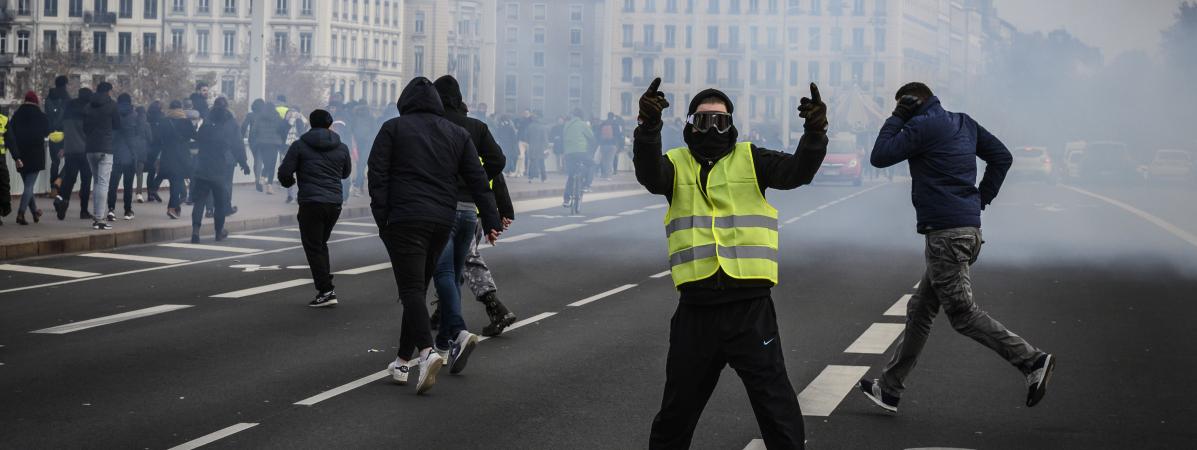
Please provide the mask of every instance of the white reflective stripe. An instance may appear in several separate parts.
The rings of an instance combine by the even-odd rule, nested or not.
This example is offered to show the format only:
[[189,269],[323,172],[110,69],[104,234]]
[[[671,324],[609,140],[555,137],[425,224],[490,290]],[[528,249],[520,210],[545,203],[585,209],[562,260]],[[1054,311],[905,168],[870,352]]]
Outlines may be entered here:
[[757,215],[741,215],[737,216],[712,217],[708,216],[690,216],[673,219],[666,227],[667,235],[681,230],[693,228],[730,228],[745,227],[778,229],[778,220],[772,217]]
[[671,266],[675,266],[701,259],[718,256],[727,259],[766,259],[776,262],[778,258],[778,249],[762,246],[739,246],[727,247],[711,244],[702,246],[687,248],[674,253],[670,257]]

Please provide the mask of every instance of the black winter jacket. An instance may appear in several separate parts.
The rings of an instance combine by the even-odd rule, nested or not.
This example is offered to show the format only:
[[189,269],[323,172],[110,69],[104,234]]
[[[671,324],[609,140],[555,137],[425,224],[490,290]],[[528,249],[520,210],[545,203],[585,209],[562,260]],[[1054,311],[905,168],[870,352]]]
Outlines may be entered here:
[[442,117],[444,110],[436,90],[428,79],[419,76],[405,87],[397,105],[402,116],[384,122],[374,141],[368,161],[368,177],[373,215],[381,229],[389,224],[420,221],[451,225],[455,220],[457,201],[457,178],[463,178],[469,186],[486,230],[502,230],[493,194],[475,148],[465,130]]
[[235,163],[247,168],[247,162],[245,150],[237,123],[233,116],[227,109],[219,108],[209,110],[209,115],[199,130],[197,140],[199,151],[196,158],[196,163],[193,178],[203,180],[223,182],[231,175],[231,171]]
[[24,103],[13,114],[7,128],[7,134],[4,138],[5,145],[11,151],[11,155],[14,160],[18,159],[22,161],[23,167],[16,170],[22,174],[34,173],[45,170],[45,155],[44,140],[50,132],[48,118],[36,104]]
[[93,93],[85,111],[83,127],[86,138],[86,153],[102,153],[113,154],[114,130],[121,129],[121,122],[116,102],[106,93]]
[[86,135],[84,131],[83,124],[88,103],[88,99],[76,98],[66,104],[62,126],[62,130],[64,134],[64,153],[67,155],[75,154],[80,155],[84,154],[86,149]]
[[[491,134],[488,127],[484,122],[467,116],[465,106],[462,102],[460,92],[438,92],[445,110],[444,118],[453,123],[465,129],[469,134],[472,142],[482,161],[487,177],[492,180],[501,175],[507,162],[502,149]],[[459,179],[457,199],[462,202],[471,202],[471,192],[463,179]]]
[[168,110],[164,117],[160,119],[154,133],[155,145],[160,149],[159,164],[159,172],[166,177],[182,177],[186,178],[191,176],[191,149],[197,136],[196,130],[192,122],[185,115],[182,109]]
[[326,128],[313,128],[291,144],[278,171],[277,176],[283,187],[291,187],[299,178],[298,203],[323,203],[340,205],[343,199],[342,180],[348,178],[352,173],[351,158],[348,147],[342,143],[338,134]]

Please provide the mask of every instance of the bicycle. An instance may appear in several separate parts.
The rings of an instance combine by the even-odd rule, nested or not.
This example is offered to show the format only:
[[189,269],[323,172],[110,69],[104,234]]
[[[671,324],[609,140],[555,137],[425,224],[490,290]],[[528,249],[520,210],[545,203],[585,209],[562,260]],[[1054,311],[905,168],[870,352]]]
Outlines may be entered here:
[[588,161],[581,158],[569,164],[567,182],[565,188],[567,196],[564,206],[569,208],[572,215],[579,215],[585,187],[585,175],[589,167]]

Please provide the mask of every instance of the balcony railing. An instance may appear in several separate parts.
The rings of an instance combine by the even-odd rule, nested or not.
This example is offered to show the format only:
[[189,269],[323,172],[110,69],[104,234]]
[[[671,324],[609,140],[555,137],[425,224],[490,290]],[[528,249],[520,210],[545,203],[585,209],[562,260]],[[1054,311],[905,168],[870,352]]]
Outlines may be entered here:
[[642,53],[660,53],[663,47],[662,43],[656,42],[652,43],[638,42],[634,44],[634,51]]
[[873,54],[872,48],[868,46],[848,46],[844,47],[842,51],[845,56],[854,57],[867,57]]
[[14,62],[14,54],[0,54],[0,67],[7,66],[11,66]]
[[721,44],[718,49],[720,54],[741,54],[745,52],[745,45],[742,43],[729,43],[725,44]]
[[89,12],[85,12],[83,18],[84,23],[88,26],[94,26],[111,27],[115,25],[117,21],[117,15],[113,12],[103,12],[97,13]]
[[380,69],[380,61],[377,59],[359,59],[358,61],[359,67],[364,70],[376,72]]

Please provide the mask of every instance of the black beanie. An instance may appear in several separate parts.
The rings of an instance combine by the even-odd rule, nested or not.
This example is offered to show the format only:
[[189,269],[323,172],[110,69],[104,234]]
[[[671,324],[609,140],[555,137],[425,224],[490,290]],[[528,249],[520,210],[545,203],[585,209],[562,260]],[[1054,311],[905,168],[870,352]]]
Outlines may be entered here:
[[102,94],[110,92],[113,88],[112,84],[108,82],[104,81],[99,83],[96,88],[95,93]]
[[730,114],[734,112],[734,107],[730,98],[722,91],[715,89],[706,89],[695,95],[690,102],[687,115],[691,115],[695,113],[699,105],[705,100],[712,97],[718,98],[724,102],[727,108],[727,112]]
[[309,114],[309,124],[314,128],[330,128],[333,123],[333,117],[328,111],[321,109],[316,109]]
[[55,86],[58,87],[63,87],[67,85],[68,83],[68,79],[65,75],[60,75],[55,78]]

